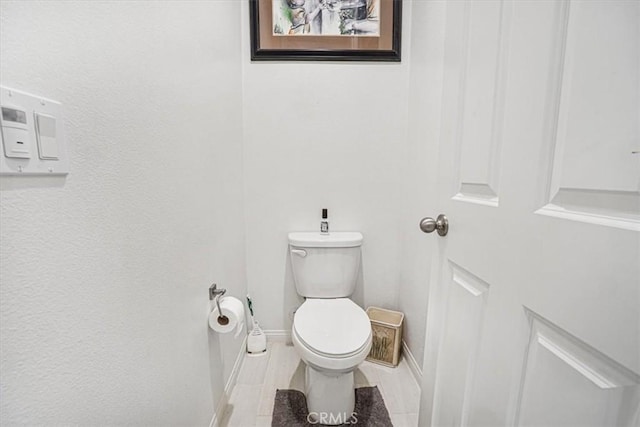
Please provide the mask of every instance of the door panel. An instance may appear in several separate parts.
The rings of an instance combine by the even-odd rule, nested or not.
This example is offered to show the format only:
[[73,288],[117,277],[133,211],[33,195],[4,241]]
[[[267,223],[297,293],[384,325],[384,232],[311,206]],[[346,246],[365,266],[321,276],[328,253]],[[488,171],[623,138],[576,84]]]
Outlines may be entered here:
[[472,391],[478,350],[481,334],[482,320],[486,304],[486,299],[489,288],[488,284],[454,263],[450,263],[448,270],[449,276],[447,291],[447,306],[445,318],[445,327],[440,357],[442,361],[440,369],[441,374],[438,379],[440,393],[435,405],[436,411],[434,418],[439,425],[451,425],[466,424],[466,418],[468,411],[464,404],[469,402],[468,396]]
[[466,6],[464,11],[463,26],[466,30],[462,40],[465,46],[461,62],[459,111],[462,117],[457,130],[459,151],[454,168],[459,169],[456,198],[463,201],[492,205],[497,205],[499,197],[500,129],[503,116],[504,68],[504,59],[508,27],[502,19],[509,16],[503,13],[503,2],[493,0]]
[[566,46],[558,63],[561,84],[556,95],[558,104],[557,131],[555,136],[548,203],[539,213],[637,230],[640,226],[640,156],[631,153],[640,149],[640,118],[639,112],[640,88],[638,70],[640,59],[640,36],[638,22],[640,18],[640,3],[633,1],[618,1],[605,3],[578,1],[570,3],[565,14],[563,38],[557,42]]
[[532,312],[528,312],[531,331],[526,360],[523,370],[521,390],[516,424],[524,426],[561,425],[602,426],[633,425],[633,412],[629,406],[638,401],[638,387],[640,379],[637,375],[560,328]]
[[562,1],[448,2],[438,184],[440,211],[449,217],[450,233],[437,241],[438,253],[432,264],[420,425],[529,425],[533,426],[594,425],[638,425],[640,419],[640,156],[631,153],[640,142],[640,31],[640,3],[628,1]]

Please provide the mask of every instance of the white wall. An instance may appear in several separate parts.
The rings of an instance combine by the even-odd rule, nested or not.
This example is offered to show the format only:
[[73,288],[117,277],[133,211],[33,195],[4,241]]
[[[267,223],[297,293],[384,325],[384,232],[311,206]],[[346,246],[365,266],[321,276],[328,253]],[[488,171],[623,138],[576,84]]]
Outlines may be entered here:
[[[420,232],[417,223],[424,216],[436,216],[435,187],[440,114],[445,3],[441,1],[404,1],[402,64],[314,63],[250,63],[247,50],[244,54],[244,110],[245,176],[247,219],[247,267],[250,291],[256,303],[256,313],[266,329],[290,330],[291,312],[302,300],[296,295],[287,255],[287,231],[319,229],[320,208],[329,207],[331,230],[361,230],[365,236],[363,251],[363,279],[354,297],[364,306],[376,305],[406,312],[404,337],[418,364],[422,365],[430,274],[431,255],[435,242],[434,236]],[[249,34],[246,20],[243,34]],[[242,46],[248,50],[247,37]]]
[[288,231],[319,230],[321,208],[329,208],[330,230],[357,230],[364,234],[363,259],[363,277],[354,298],[364,306],[373,305],[396,309],[400,281],[399,256],[402,243],[400,234],[399,213],[402,196],[408,102],[410,2],[405,2],[402,63],[249,62],[248,13],[243,13],[243,61],[244,153],[247,236],[247,270],[250,292],[255,302],[257,316],[264,328],[271,330],[290,330],[292,310],[300,304],[292,279],[287,250]]
[[68,178],[3,178],[0,196],[1,241],[0,252],[0,424],[208,425],[237,355],[241,341],[209,334],[206,322],[208,285],[215,280],[239,297],[245,295],[244,237],[241,177],[241,81],[239,1],[140,2],[1,2],[1,84],[53,98],[64,103],[71,172]]
[[444,34],[446,7],[446,1],[414,1],[412,6],[410,85],[408,101],[409,112],[406,155],[403,180],[404,188],[401,216],[402,255],[400,289],[398,306],[405,314],[407,319],[403,337],[420,367],[423,362],[424,352],[426,317],[431,269],[431,259],[438,237],[436,233],[425,234],[420,231],[418,225],[421,218],[426,216],[435,217],[442,212],[438,210],[436,189],[434,184],[437,180],[441,98],[442,92]]

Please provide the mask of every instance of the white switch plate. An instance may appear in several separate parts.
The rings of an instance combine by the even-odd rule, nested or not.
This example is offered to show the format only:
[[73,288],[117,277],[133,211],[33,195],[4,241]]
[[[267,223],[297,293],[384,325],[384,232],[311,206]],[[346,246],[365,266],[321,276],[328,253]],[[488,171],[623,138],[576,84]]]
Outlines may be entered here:
[[14,131],[19,131],[12,122],[4,120],[0,113],[0,129],[2,136],[2,148],[0,152],[0,175],[66,175],[69,171],[69,161],[67,156],[62,106],[59,102],[2,86],[0,86],[0,106],[24,111],[26,115],[26,131],[28,136],[24,144],[18,147],[29,153],[29,158],[18,158],[5,155],[16,150],[16,143],[13,136]]
[[3,126],[2,129],[3,150],[2,154],[7,157],[12,158],[30,159],[31,155],[30,148],[31,144],[28,130],[14,127]]
[[35,123],[37,140],[38,144],[39,156],[42,159],[58,159],[58,147],[56,127],[56,118],[51,116],[35,113]]

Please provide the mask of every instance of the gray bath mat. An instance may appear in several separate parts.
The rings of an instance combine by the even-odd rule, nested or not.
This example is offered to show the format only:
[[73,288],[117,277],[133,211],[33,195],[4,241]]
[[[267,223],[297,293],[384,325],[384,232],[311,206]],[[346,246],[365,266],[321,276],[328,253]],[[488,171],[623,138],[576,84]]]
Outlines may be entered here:
[[[297,390],[277,390],[272,418],[272,427],[296,427],[321,426],[324,424],[312,424],[307,419],[308,413],[305,394]],[[364,387],[356,389],[355,403],[356,423],[354,418],[350,424],[343,424],[346,426],[371,427],[393,427],[383,399],[377,387]]]

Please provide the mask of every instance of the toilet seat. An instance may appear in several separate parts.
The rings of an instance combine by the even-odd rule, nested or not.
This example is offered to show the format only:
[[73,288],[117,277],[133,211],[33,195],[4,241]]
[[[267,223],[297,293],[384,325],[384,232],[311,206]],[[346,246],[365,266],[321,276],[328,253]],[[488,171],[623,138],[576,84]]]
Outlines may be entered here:
[[307,299],[296,312],[294,319],[292,331],[292,339],[295,345],[302,351],[301,355],[305,361],[321,368],[342,370],[354,368],[367,357],[372,341],[370,320],[364,310],[348,298],[336,298],[334,299]]

